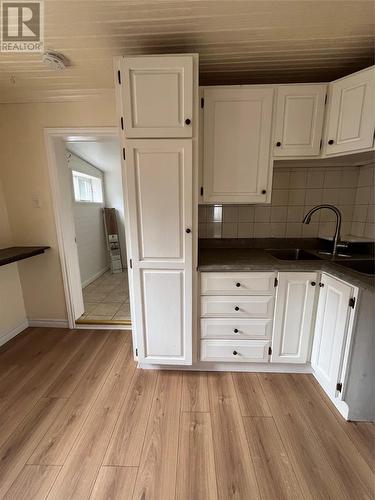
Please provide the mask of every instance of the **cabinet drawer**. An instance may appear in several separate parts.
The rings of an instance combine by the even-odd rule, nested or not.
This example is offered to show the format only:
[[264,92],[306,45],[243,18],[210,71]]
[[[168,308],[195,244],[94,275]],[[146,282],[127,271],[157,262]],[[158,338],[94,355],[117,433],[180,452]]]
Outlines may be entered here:
[[268,362],[269,358],[268,350],[270,345],[269,340],[241,340],[237,341],[231,340],[201,340],[201,361],[222,361],[245,362]]
[[224,296],[201,296],[201,317],[237,317],[260,318],[272,318],[273,311],[274,299],[272,296],[244,296],[240,297]]
[[266,339],[270,339],[272,330],[272,319],[248,319],[240,318],[236,319],[220,318],[210,318],[208,319],[201,319],[201,338],[222,339],[224,338],[236,340],[245,338]]
[[201,295],[270,295],[274,294],[274,285],[275,273],[271,272],[260,273],[256,272],[252,273],[201,273]]

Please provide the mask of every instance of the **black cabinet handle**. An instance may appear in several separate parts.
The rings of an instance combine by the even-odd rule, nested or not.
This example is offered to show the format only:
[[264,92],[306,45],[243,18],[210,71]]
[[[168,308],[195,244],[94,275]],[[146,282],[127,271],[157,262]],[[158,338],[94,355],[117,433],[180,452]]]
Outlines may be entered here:
[[266,190],[264,188],[261,192],[262,194],[266,194]]
[[191,123],[191,121],[188,117],[185,121],[186,126],[187,125],[190,125]]
[[234,354],[236,356],[238,353],[235,349],[233,352],[233,356]]
[[314,281],[312,281],[311,284],[311,286],[316,286],[316,282]]
[[319,283],[319,287],[324,287],[324,283]]
[[241,285],[238,281],[236,284],[236,287],[240,287]]
[[328,140],[328,144],[330,145],[334,144],[334,140],[330,139],[332,140]]
[[234,311],[239,311],[240,308],[237,306],[236,305],[234,309],[236,310]]
[[238,333],[239,330],[236,328],[232,331],[234,331],[234,333]]
[[279,147],[281,146],[281,142],[277,141],[279,142],[276,142],[276,146]]
[[191,233],[191,229],[189,228],[187,228],[186,230],[186,234],[187,232],[188,234]]

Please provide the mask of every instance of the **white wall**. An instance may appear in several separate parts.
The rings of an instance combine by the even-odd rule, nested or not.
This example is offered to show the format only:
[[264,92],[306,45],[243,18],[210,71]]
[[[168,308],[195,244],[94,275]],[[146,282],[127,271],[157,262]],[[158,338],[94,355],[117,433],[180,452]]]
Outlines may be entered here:
[[[102,203],[73,202],[74,210],[74,220],[76,232],[78,254],[82,286],[84,287],[93,281],[108,269],[108,261],[104,229],[102,209],[105,205],[104,199]],[[87,162],[70,152],[67,152],[68,156],[68,167],[73,170],[81,172],[101,178],[104,185],[104,177],[101,171]]]
[[[18,269],[18,264],[14,263],[0,267],[0,346],[24,329],[27,325],[26,315],[23,296]],[[0,178],[0,248],[5,248],[13,245],[7,210],[3,193],[2,184]]]
[[119,169],[112,170],[104,173],[105,185],[105,191],[106,207],[111,208],[115,208],[117,212],[117,220],[122,260],[123,269],[127,267],[126,241],[125,236],[125,227],[124,204],[123,192],[121,178],[121,172],[120,170],[121,166],[119,163]]

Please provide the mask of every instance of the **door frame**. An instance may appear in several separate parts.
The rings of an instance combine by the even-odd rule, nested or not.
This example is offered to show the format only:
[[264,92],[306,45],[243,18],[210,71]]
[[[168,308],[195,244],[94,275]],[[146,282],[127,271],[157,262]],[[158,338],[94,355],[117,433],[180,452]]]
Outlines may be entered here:
[[[127,325],[77,325],[74,315],[73,296],[73,277],[69,263],[70,256],[67,254],[64,242],[65,238],[63,220],[63,198],[59,181],[59,166],[55,149],[55,141],[60,140],[64,142],[72,141],[77,142],[85,142],[89,140],[93,141],[114,138],[118,139],[119,145],[119,155],[121,150],[121,140],[117,127],[86,127],[84,128],[74,127],[64,128],[44,128],[44,134],[45,144],[47,155],[47,161],[55,223],[64,290],[68,320],[69,329],[85,328],[116,329],[131,329],[131,324]],[[126,204],[125,202],[125,233],[126,245],[128,241],[128,226]],[[133,307],[131,295],[131,282],[130,273],[128,273],[129,279],[129,285],[131,316],[133,318]],[[121,180],[124,185],[123,176]]]

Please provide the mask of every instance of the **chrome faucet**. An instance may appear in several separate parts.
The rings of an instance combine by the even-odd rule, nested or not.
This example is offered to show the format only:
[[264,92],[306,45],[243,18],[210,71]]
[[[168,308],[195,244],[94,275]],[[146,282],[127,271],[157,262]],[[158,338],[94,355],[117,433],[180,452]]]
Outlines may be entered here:
[[332,255],[335,256],[337,255],[337,248],[340,243],[340,239],[341,221],[342,220],[341,213],[339,209],[333,205],[326,204],[322,204],[314,207],[304,216],[303,223],[305,224],[309,224],[311,220],[311,216],[317,211],[321,209],[328,209],[334,212],[336,216],[336,225],[333,243],[333,248]]

